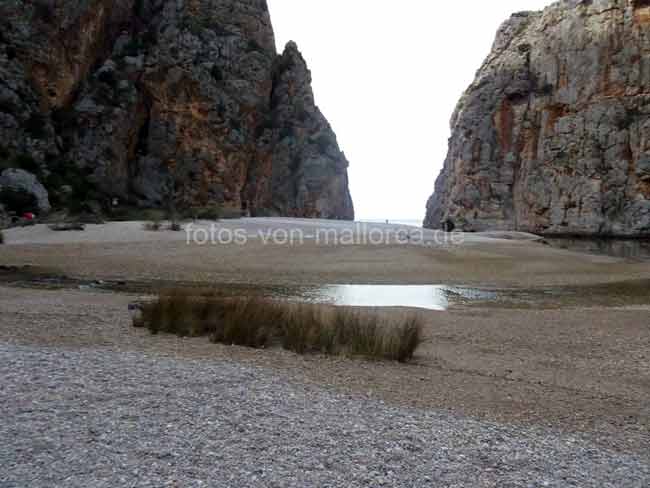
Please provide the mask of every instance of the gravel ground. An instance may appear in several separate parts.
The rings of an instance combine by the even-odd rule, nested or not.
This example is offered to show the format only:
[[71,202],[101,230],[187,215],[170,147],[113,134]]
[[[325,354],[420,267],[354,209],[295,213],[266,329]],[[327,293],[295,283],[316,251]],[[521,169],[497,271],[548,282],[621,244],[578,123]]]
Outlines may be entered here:
[[390,406],[378,400],[326,392],[314,386],[288,382],[265,370],[225,361],[156,358],[141,352],[119,352],[95,349],[73,350],[0,344],[1,415],[0,430],[0,487],[200,486],[231,487],[424,487],[611,487],[650,487],[650,457],[626,455],[600,448],[583,439],[562,435],[553,430],[500,425],[427,410]]

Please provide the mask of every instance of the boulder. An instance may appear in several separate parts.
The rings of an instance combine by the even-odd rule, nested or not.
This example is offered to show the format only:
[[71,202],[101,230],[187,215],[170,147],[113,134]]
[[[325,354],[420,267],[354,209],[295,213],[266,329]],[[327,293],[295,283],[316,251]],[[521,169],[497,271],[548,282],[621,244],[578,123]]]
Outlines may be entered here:
[[47,213],[52,209],[49,201],[48,193],[44,186],[39,182],[36,176],[26,171],[19,169],[7,169],[0,174],[0,194],[6,189],[24,193],[33,197],[40,213]]

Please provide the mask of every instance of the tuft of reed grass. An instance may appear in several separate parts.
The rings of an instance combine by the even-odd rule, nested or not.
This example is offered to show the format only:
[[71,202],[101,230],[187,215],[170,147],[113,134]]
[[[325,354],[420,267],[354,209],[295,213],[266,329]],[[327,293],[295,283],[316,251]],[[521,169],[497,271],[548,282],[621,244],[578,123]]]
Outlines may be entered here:
[[146,327],[153,333],[168,333],[186,337],[208,336],[211,342],[257,348],[262,348],[279,345],[298,354],[319,353],[329,355],[357,356],[406,362],[412,359],[417,348],[422,342],[422,319],[417,315],[385,318],[376,311],[330,308],[312,304],[292,304],[260,298],[228,298],[211,289],[175,289],[160,293],[157,299],[142,306],[141,315],[135,318],[133,324],[138,327]]
[[210,337],[212,342],[257,348],[265,348],[278,341],[278,332],[277,323],[282,319],[283,311],[280,305],[274,302],[268,302],[258,298],[244,298],[240,299],[226,299],[223,303],[225,304]]

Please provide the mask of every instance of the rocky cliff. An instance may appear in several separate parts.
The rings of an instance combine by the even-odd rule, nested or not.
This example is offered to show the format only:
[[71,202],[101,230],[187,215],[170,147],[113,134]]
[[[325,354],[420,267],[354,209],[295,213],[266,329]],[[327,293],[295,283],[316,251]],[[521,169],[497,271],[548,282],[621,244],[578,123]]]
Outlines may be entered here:
[[637,236],[650,233],[650,0],[561,0],[541,12],[516,14],[501,26],[490,54],[459,103],[451,121],[452,134],[447,158],[427,207],[426,226],[436,228],[448,220],[464,230],[511,229],[547,234],[571,234]]
[[251,210],[253,214],[350,219],[355,215],[348,189],[347,161],[329,124],[314,103],[310,73],[295,44],[290,43],[281,56],[277,52],[266,0],[3,0],[0,4],[0,169],[17,167],[37,175],[49,192],[53,207],[72,200],[92,200],[102,205],[115,199],[139,206],[205,206],[214,204]]

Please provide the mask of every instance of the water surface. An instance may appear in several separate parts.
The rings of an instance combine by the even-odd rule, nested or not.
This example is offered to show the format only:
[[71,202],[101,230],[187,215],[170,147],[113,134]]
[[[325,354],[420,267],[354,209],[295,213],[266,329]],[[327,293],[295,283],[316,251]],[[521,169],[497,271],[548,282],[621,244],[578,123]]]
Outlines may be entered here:
[[405,307],[437,311],[468,307],[522,309],[552,309],[586,307],[617,307],[643,305],[650,306],[650,280],[637,280],[595,285],[519,288],[504,288],[439,285],[379,285],[357,284],[310,285],[284,285],[241,283],[199,283],[193,282],[84,280],[64,276],[29,267],[14,267],[0,266],[0,283],[13,286],[50,289],[90,289],[133,294],[154,294],[160,291],[175,288],[209,288],[225,297],[261,297],[288,301],[358,307]]
[[447,288],[443,286],[429,285],[330,285],[304,292],[300,298],[310,302],[325,303],[341,306],[362,307],[406,307],[442,311],[449,307]]
[[275,297],[295,301],[357,307],[403,307],[442,311],[457,307],[476,307],[522,309],[549,309],[591,307],[619,307],[631,305],[650,305],[650,280],[638,280],[634,281],[595,285],[528,288],[488,288],[436,285],[331,285],[289,290],[289,295]]

